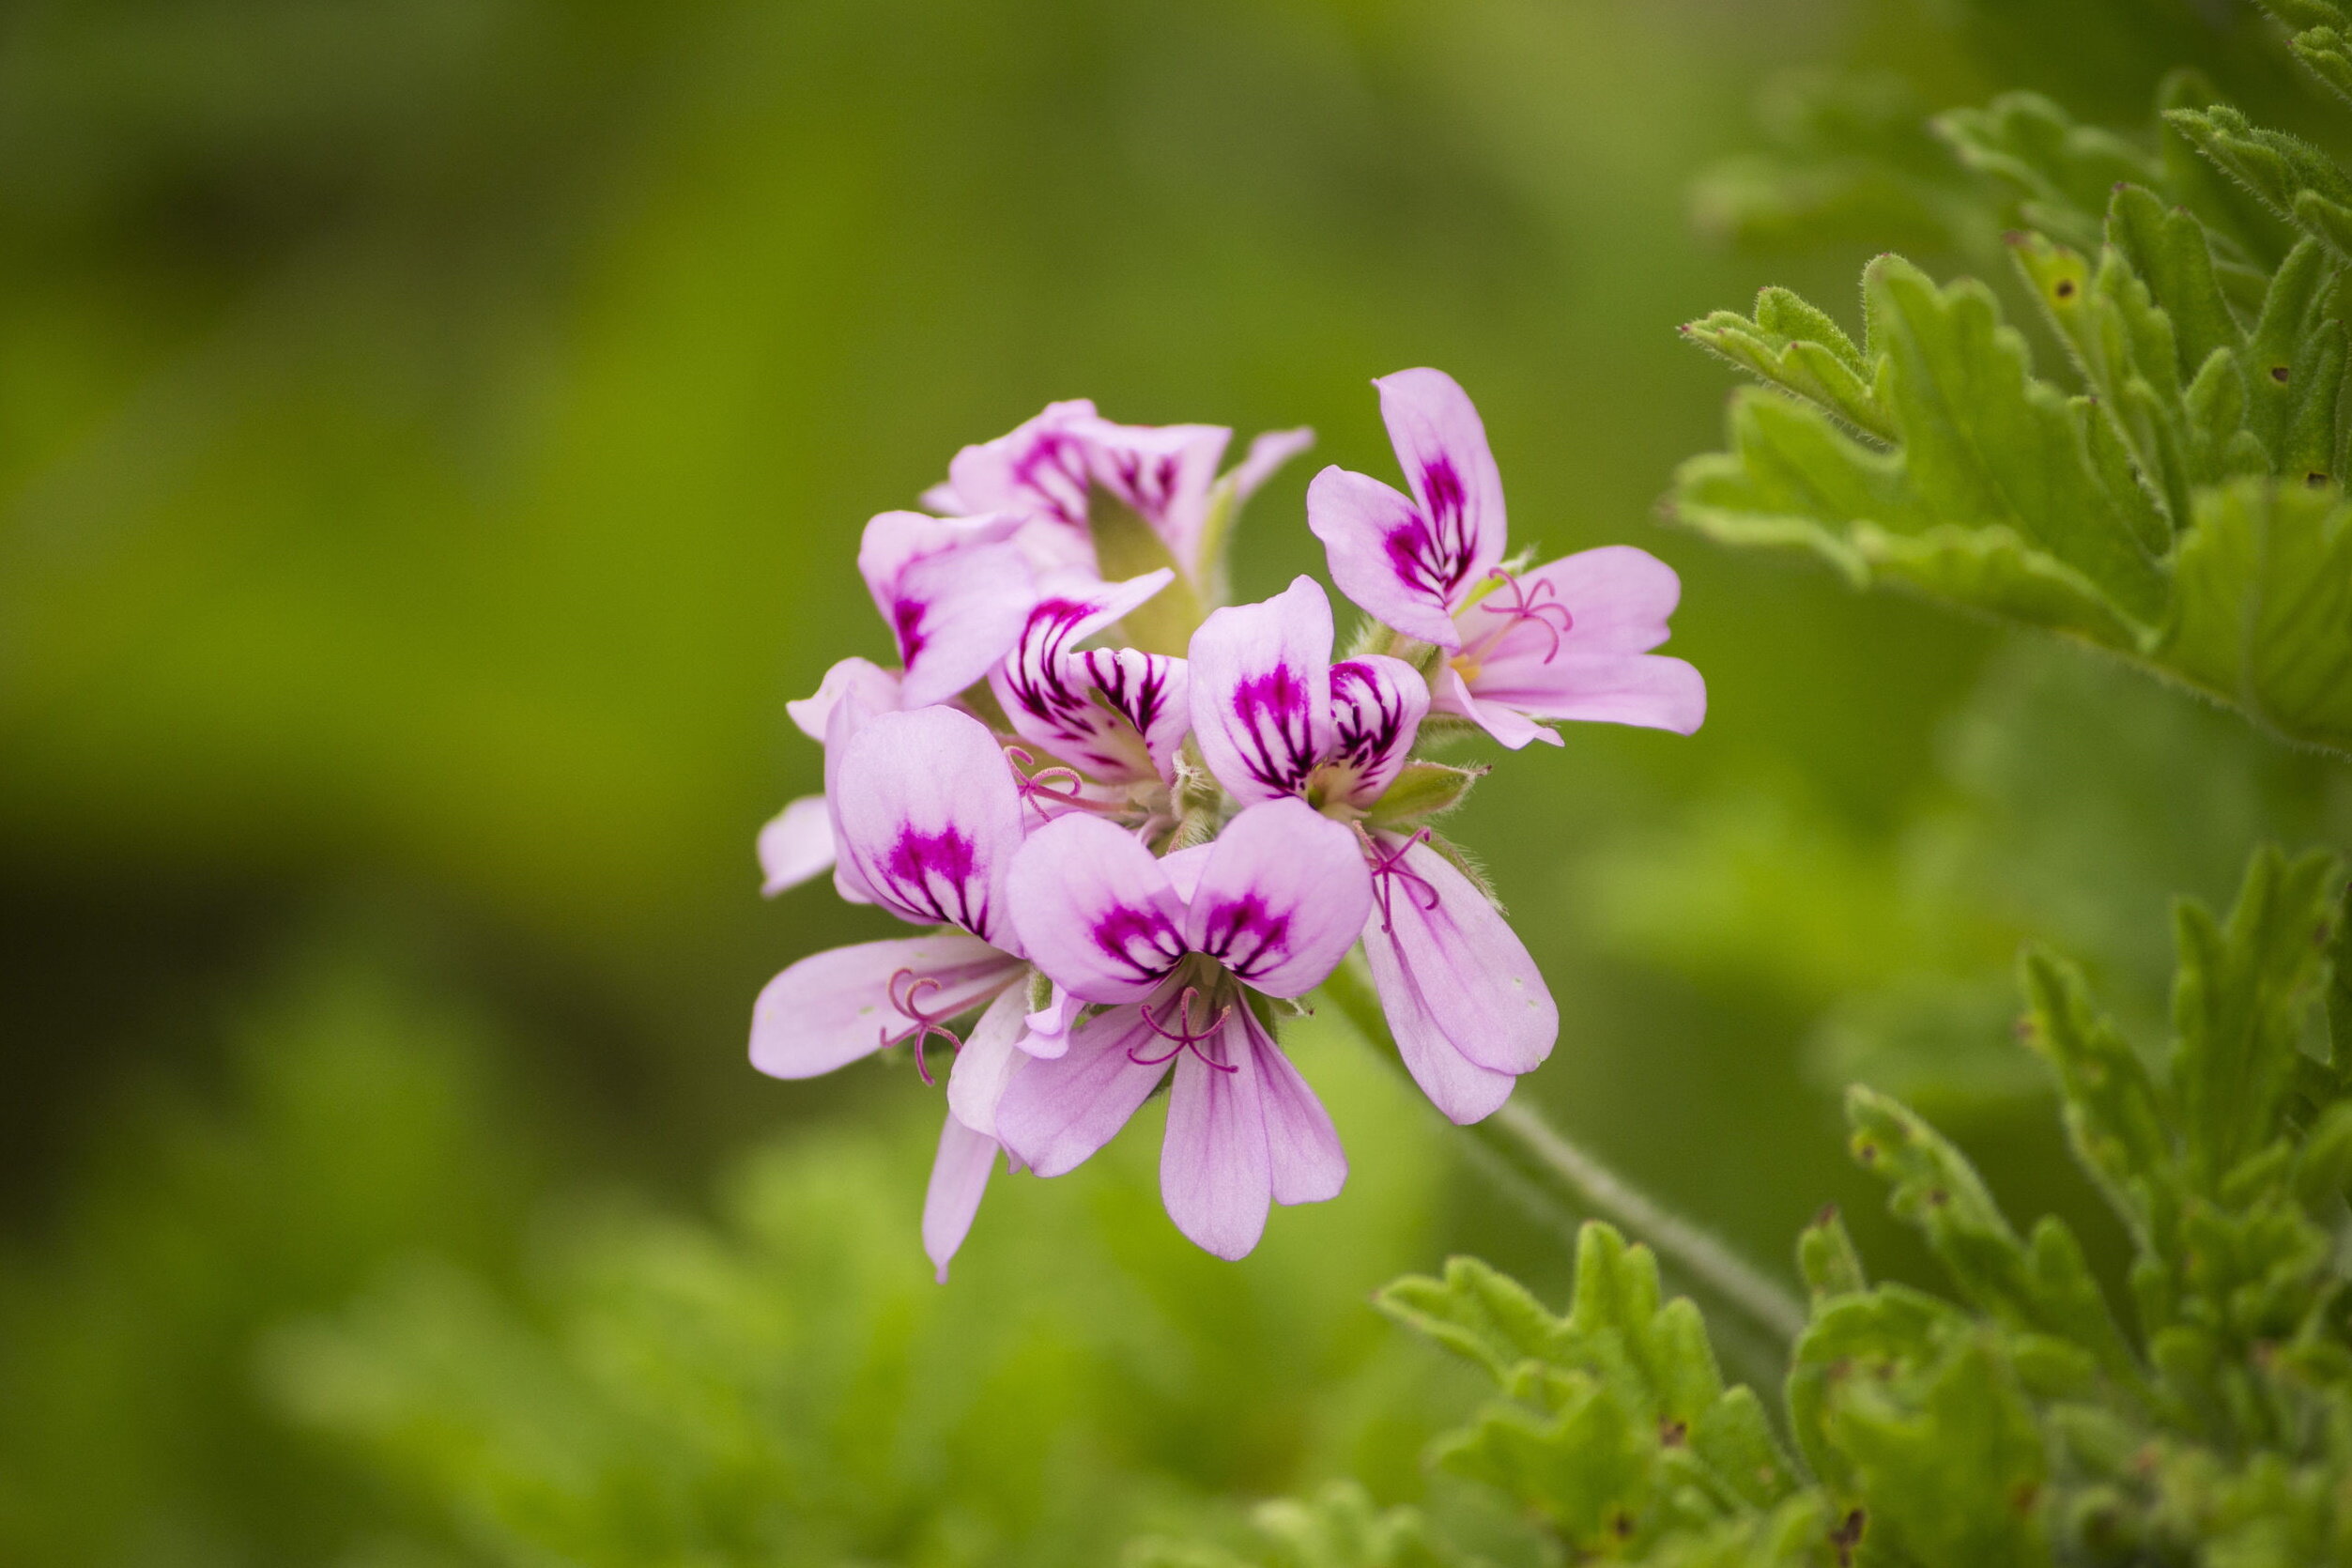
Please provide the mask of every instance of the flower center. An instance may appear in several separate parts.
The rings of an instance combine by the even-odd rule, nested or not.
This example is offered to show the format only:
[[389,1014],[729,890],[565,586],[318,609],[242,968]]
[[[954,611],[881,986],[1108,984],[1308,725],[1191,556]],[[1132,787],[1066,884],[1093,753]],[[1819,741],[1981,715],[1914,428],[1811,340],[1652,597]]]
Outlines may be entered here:
[[1227,984],[1213,983],[1207,998],[1200,986],[1186,984],[1170,999],[1165,989],[1141,1006],[1142,1019],[1156,1035],[1171,1043],[1167,1051],[1156,1056],[1144,1056],[1131,1047],[1127,1054],[1138,1066],[1159,1066],[1190,1050],[1205,1066],[1221,1072],[1237,1072],[1238,1064],[1222,1062],[1203,1048],[1220,1034],[1237,1003]]

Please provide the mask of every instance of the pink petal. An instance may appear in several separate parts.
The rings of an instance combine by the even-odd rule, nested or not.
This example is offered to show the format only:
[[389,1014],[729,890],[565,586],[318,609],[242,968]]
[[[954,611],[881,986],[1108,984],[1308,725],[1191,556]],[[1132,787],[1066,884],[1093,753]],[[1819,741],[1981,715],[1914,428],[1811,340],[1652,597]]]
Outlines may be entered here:
[[1166,1074],[1165,1040],[1145,1022],[1141,1007],[1125,1006],[1098,1014],[1072,1030],[1068,1052],[1056,1059],[1032,1059],[1020,1067],[996,1106],[996,1133],[1005,1145],[1040,1176],[1059,1176],[1084,1162],[1123,1127]]
[[923,558],[899,575],[891,616],[904,668],[901,702],[908,708],[944,701],[980,680],[1015,647],[1034,595],[1032,568],[1017,544],[1007,542]]
[[843,864],[878,903],[911,921],[953,924],[1017,955],[1020,943],[1008,915],[1005,884],[1022,835],[1020,796],[1011,769],[991,733],[976,720],[953,709],[935,707],[871,717],[846,744],[829,790],[836,842]]
[[1451,651],[1460,647],[1459,636],[1451,614],[1454,589],[1451,577],[1432,577],[1420,561],[1420,552],[1428,533],[1425,521],[1410,499],[1374,478],[1331,466],[1319,472],[1308,486],[1307,506],[1310,530],[1325,545],[1330,574],[1342,593],[1376,620],[1403,634]]
[[[849,740],[872,717],[881,713],[899,711],[901,689],[898,676],[859,658],[839,661],[829,672],[817,697],[808,702],[825,704],[822,739],[824,746],[823,774],[830,829],[840,763],[847,751]],[[878,901],[853,865],[838,856],[838,841],[835,839],[834,881],[838,894],[847,901],[868,905]]]
[[1095,484],[1145,519],[1189,578],[1198,576],[1198,555],[1211,485],[1232,433],[1229,428],[1205,425],[1128,426],[1099,419],[1078,424]]
[[1314,579],[1299,576],[1287,591],[1263,603],[1218,609],[1195,631],[1190,646],[1191,726],[1209,770],[1243,805],[1298,792],[1330,748],[1333,731],[1329,697],[1332,623],[1329,599]]
[[1253,438],[1241,463],[1226,476],[1234,488],[1236,508],[1245,503],[1261,486],[1294,457],[1313,448],[1315,438],[1312,428],[1300,427],[1295,429],[1264,432]]
[[872,516],[863,531],[857,563],[877,608],[889,623],[899,579],[905,571],[918,561],[937,556],[949,555],[1009,540],[1022,522],[1019,513],[984,511],[975,515],[939,517],[914,511],[890,511]]
[[[1645,653],[1668,639],[1669,618],[1680,601],[1680,578],[1670,566],[1640,548],[1622,545],[1597,547],[1557,560],[1522,574],[1519,580],[1529,593],[1560,604],[1572,619],[1564,639],[1567,650],[1590,653]],[[1475,623],[1483,619],[1491,628],[1493,613],[1487,606],[1510,598],[1508,591],[1462,614],[1466,638],[1485,635]],[[1514,637],[1512,644],[1536,645],[1538,638]]]
[[1668,637],[1668,620],[1679,600],[1679,578],[1665,563],[1637,547],[1618,546],[1587,550],[1537,568],[1460,614],[1458,623],[1474,668],[1466,689],[1481,707],[1508,709],[1533,717],[1616,722],[1691,733],[1700,726],[1705,713],[1705,683],[1695,669],[1678,658],[1643,656]]
[[[1132,719],[1138,717],[1166,731],[1171,661],[1135,653],[1131,670],[1114,654],[1074,652],[1081,641],[1109,627],[1172,581],[1175,573],[1165,568],[1126,582],[1052,592],[1030,610],[1012,654],[988,674],[992,692],[1022,737],[1099,781],[1123,783],[1150,778],[1159,772],[1145,735]],[[1104,678],[1136,713],[1130,716],[1103,692]]]
[[1017,538],[1039,568],[1074,567],[1092,574],[1096,562],[1087,522],[1090,476],[1085,447],[1075,428],[1096,420],[1093,403],[1081,399],[1049,405],[1041,413],[997,440],[964,448],[951,463],[947,488],[966,509],[1015,512],[1029,519]]
[[947,1085],[947,1106],[956,1118],[970,1130],[994,1137],[996,1107],[1019,1065],[1027,1058],[1015,1045],[1022,1032],[1026,988],[1016,986],[1006,989],[980,1016],[957,1053]]
[[993,1139],[964,1126],[953,1114],[945,1117],[940,1143],[929,1184],[921,1228],[926,1253],[935,1265],[937,1283],[945,1284],[949,1264],[969,1232],[994,1165],[999,1146]]
[[1074,814],[1057,819],[1033,833],[1014,861],[1009,885],[1015,920],[1031,960],[1057,983],[1086,1002],[1104,1003],[1141,1001],[1183,957],[1183,908],[1160,865],[1134,837],[1097,816]]
[[1504,708],[1542,719],[1611,722],[1691,734],[1703,723],[1706,708],[1706,683],[1696,668],[1680,658],[1653,654],[1564,653],[1547,664],[1529,659],[1489,662],[1467,688],[1482,709]]
[[1237,1016],[1204,1047],[1209,1059],[1190,1049],[1177,1054],[1160,1168],[1163,1204],[1179,1231],[1208,1253],[1234,1260],[1250,1253],[1263,1233],[1273,1187],[1259,1060]]
[[1447,663],[1436,668],[1432,710],[1462,715],[1478,724],[1501,745],[1514,751],[1537,741],[1557,746],[1564,744],[1556,732],[1505,704],[1481,701],[1473,693],[1456,668]]
[[899,675],[883,669],[865,658],[853,656],[837,662],[826,672],[817,692],[808,698],[786,702],[787,712],[803,733],[822,744],[827,742],[834,715],[846,705],[853,715],[852,728],[874,713],[898,711],[901,706]]
[[1350,830],[1293,798],[1251,807],[1234,819],[1212,844],[1185,915],[1185,938],[1191,948],[1217,958],[1247,984],[1269,995],[1295,998],[1321,983],[1357,939],[1372,905],[1372,884],[1360,849]]
[[769,897],[806,882],[831,868],[836,859],[826,799],[821,794],[795,799],[761,829],[757,838],[757,854],[762,873],[762,894]]
[[932,1017],[948,1018],[991,998],[1022,974],[1020,961],[973,936],[945,932],[829,949],[798,961],[769,981],[757,999],[750,1038],[751,1065],[770,1076],[795,1080],[826,1073],[913,1034],[916,1022],[893,1000],[913,997],[918,1009]]
[[1347,771],[1339,794],[1349,804],[1363,807],[1379,799],[1406,762],[1431,700],[1427,684],[1413,666],[1386,655],[1369,655],[1332,666],[1330,681],[1335,732],[1330,765]]
[[1463,1055],[1435,1019],[1397,952],[1392,935],[1381,930],[1376,916],[1365,930],[1365,953],[1387,1023],[1410,1076],[1436,1107],[1452,1121],[1463,1126],[1484,1119],[1507,1100],[1516,1083],[1516,1075],[1483,1068]]
[[1173,784],[1176,761],[1191,725],[1189,664],[1184,659],[1130,649],[1084,650],[1072,657],[1093,692],[1093,700],[1118,716],[1140,741],[1149,772]]
[[1248,1034],[1259,1076],[1273,1202],[1287,1205],[1324,1201],[1336,1197],[1343,1189],[1348,1171],[1347,1161],[1330,1117],[1285,1053],[1244,1008],[1237,1013]]
[[[1548,1056],[1558,1035],[1558,1012],[1536,963],[1498,909],[1444,855],[1417,842],[1379,876],[1384,900],[1366,930],[1367,954],[1376,960],[1376,979],[1385,963],[1404,985],[1422,1020],[1461,1054],[1483,1068],[1514,1074],[1531,1070]],[[1391,857],[1405,841],[1394,835],[1380,835],[1379,843]],[[1381,980],[1384,1002],[1391,986]]]
[[1024,1016],[1024,1032],[1017,1042],[1020,1049],[1030,1055],[1046,1058],[1058,1057],[1066,1053],[1069,1033],[1084,1006],[1082,1000],[1057,984],[1052,987],[1048,1007]]
[[1501,482],[1481,419],[1467,393],[1444,372],[1423,368],[1398,372],[1375,381],[1392,444],[1429,533],[1419,557],[1435,580],[1448,581],[1449,604],[1454,604],[1503,558],[1507,529]]

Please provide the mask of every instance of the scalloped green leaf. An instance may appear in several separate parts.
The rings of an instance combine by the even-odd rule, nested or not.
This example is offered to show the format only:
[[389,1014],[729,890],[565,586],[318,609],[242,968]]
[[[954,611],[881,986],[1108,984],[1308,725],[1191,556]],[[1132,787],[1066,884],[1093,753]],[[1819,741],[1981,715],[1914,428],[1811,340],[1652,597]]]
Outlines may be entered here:
[[2315,489],[2292,483],[2242,482],[2199,496],[2193,529],[2180,545],[2175,570],[2175,599],[2167,625],[2153,653],[2159,664],[2283,736],[2341,751],[2352,750],[2352,509],[2335,488]]
[[2169,1070],[2184,1133],[2185,1168],[2198,1191],[2219,1194],[2225,1177],[2280,1134],[2280,1115],[2299,1049],[2304,1013],[2318,997],[2338,911],[2343,868],[2333,855],[2318,851],[2291,861],[2274,848],[2256,855],[2226,923],[2194,901],[2183,901],[2175,914],[2180,965],[2174,996],[2175,1044]]
[[2352,179],[2321,150],[2290,134],[2255,126],[2235,108],[2218,104],[2203,110],[2177,108],[2165,111],[2165,118],[2210,161],[2253,194],[2273,213],[2329,246],[2342,259],[2352,260]]

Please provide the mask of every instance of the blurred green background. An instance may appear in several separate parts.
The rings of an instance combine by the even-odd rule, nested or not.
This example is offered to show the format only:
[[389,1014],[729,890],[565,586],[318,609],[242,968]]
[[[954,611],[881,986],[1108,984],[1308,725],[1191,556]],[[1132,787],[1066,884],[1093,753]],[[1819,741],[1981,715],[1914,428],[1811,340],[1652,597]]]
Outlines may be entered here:
[[2007,1031],[2009,954],[2031,932],[2083,956],[2132,1017],[2160,1019],[2169,895],[2225,896],[2252,841],[2352,837],[2343,772],[2077,656],[1695,544],[1651,521],[1673,463],[1714,443],[1729,375],[1676,342],[1673,325],[1782,281],[1846,314],[1860,260],[1905,234],[1824,228],[1766,255],[1694,222],[1693,180],[1774,133],[1789,69],[1846,64],[1904,73],[1931,108],[2022,83],[2132,125],[2162,69],[2199,58],[2252,95],[2280,85],[2232,13],[2118,0],[2035,8],[1822,0],[887,0],[558,6],[542,0],[24,0],[0,25],[0,1029],[12,1085],[0,1099],[0,1560],[16,1562],[1100,1560],[1125,1536],[1358,1469],[1388,1496],[1422,1495],[1415,1448],[1458,1391],[1364,1305],[1377,1283],[1469,1248],[1556,1290],[1567,1262],[1558,1232],[1515,1212],[1353,1041],[1311,1026],[1299,1050],[1338,1113],[1358,1181],[1326,1210],[1279,1213],[1257,1257],[1234,1268],[1191,1254],[1155,1210],[1149,1132],[1069,1179],[1000,1184],[949,1286],[928,1284],[913,1226],[937,1105],[906,1070],[779,1084],[745,1065],[750,998],[785,961],[890,926],[816,885],[761,901],[751,835],[820,765],[782,712],[839,655],[886,652],[853,565],[859,527],[1052,398],[1089,395],[1120,421],[1315,426],[1319,447],[1254,503],[1236,552],[1246,597],[1319,566],[1300,497],[1317,464],[1390,469],[1369,377],[1422,362],[1453,372],[1483,407],[1522,543],[1640,543],[1684,576],[1674,642],[1714,694],[1697,738],[1590,728],[1496,773],[1462,820],[1563,1005],[1559,1053],[1524,1089],[1598,1150],[1767,1260],[1824,1201],[1857,1203],[1866,1247],[1897,1274],[1916,1264],[1840,1156],[1836,1085],[1861,1075],[1949,1117],[2016,1208],[2063,1207],[2109,1249]]

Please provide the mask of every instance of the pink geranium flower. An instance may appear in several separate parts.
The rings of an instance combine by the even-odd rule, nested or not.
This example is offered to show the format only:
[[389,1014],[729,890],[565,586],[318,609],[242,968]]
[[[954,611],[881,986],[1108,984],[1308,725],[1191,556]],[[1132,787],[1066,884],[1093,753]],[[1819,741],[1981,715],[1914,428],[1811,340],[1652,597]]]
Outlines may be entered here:
[[1560,744],[1545,720],[1600,720],[1692,733],[1705,717],[1705,685],[1698,670],[1683,660],[1649,653],[1668,637],[1668,622],[1680,594],[1673,570],[1640,549],[1621,546],[1588,550],[1516,575],[1502,566],[1508,531],[1499,475],[1476,409],[1459,385],[1440,371],[1414,368],[1375,381],[1409,497],[1371,477],[1330,466],[1314,479],[1308,492],[1309,527],[1326,545],[1332,578],[1346,595],[1385,625],[1446,653],[1431,677],[1432,708],[1468,718],[1514,750],[1536,740]]
[[1163,1079],[1175,1073],[1161,1167],[1163,1202],[1177,1228],[1205,1250],[1230,1259],[1248,1254],[1261,1236],[1269,1206],[1333,1198],[1346,1178],[1346,1161],[1330,1118],[1254,1011],[1252,993],[1292,999],[1319,985],[1356,940],[1372,902],[1371,880],[1349,832],[1294,800],[1280,800],[1243,810],[1213,843],[1155,859],[1133,836],[1093,815],[1069,814],[1035,832],[1014,863],[1010,887],[1023,941],[1035,963],[1071,996],[1105,1008],[1074,1027],[1061,1057],[1022,1061],[995,1108],[996,1135],[1040,1176],[1067,1173],[1106,1144]]
[[936,1038],[955,1043],[945,1022],[976,1007],[985,1009],[956,1055],[923,1225],[926,1247],[941,1273],[967,1233],[995,1161],[994,1106],[1028,1037],[1024,1012],[1029,966],[1008,911],[1007,879],[1023,834],[1022,795],[1012,769],[985,726],[951,708],[873,715],[827,757],[832,836],[840,852],[836,879],[855,895],[914,923],[943,928],[924,935],[837,947],[794,963],[769,982],[755,1004],[749,1055],[758,1070],[789,1080],[837,1070],[886,1046],[913,1040],[919,1070],[930,1077],[923,1048]]
[[1221,484],[1231,487],[1228,504],[1237,507],[1287,460],[1313,444],[1311,430],[1267,432],[1254,438],[1243,461],[1222,478],[1217,470],[1234,433],[1228,427],[1196,424],[1156,426],[1121,425],[1099,416],[1089,399],[1056,402],[1003,438],[964,448],[951,463],[948,481],[925,493],[924,503],[952,514],[1011,513],[1027,519],[1016,537],[1042,570],[1098,569],[1091,529],[1092,493],[1098,488],[1131,510],[1152,529],[1187,579],[1198,584],[1207,567],[1208,526]]
[[1435,1104],[1455,1122],[1478,1121],[1502,1104],[1516,1080],[1546,1059],[1557,1037],[1558,1010],[1530,955],[1489,899],[1419,832],[1403,833],[1377,826],[1378,803],[1405,762],[1430,700],[1421,676],[1401,660],[1378,655],[1331,664],[1333,624],[1328,598],[1314,579],[1302,576],[1273,600],[1214,611],[1191,641],[1193,727],[1202,755],[1224,788],[1244,802],[1295,795],[1352,823],[1376,895],[1360,932],[1384,1011],[1407,1069]]

